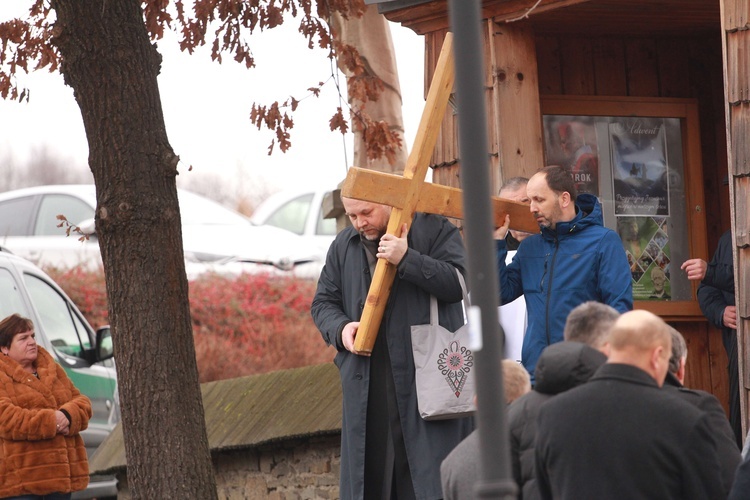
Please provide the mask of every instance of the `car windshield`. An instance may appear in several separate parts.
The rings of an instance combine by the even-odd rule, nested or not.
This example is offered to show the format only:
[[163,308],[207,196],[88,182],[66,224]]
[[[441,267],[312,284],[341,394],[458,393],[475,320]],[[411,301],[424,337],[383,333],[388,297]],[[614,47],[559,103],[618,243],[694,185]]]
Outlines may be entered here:
[[213,201],[186,191],[179,191],[179,200],[182,223],[184,225],[250,225],[249,220],[238,213],[231,210]]

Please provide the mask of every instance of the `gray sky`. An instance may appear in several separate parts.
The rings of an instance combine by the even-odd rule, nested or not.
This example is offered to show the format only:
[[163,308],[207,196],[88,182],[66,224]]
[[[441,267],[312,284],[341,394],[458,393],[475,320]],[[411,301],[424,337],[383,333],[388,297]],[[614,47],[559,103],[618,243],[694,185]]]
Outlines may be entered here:
[[[285,100],[290,94],[299,99],[307,94],[305,89],[331,76],[331,65],[322,50],[309,51],[304,40],[296,31],[297,23],[293,20],[282,27],[252,36],[251,43],[257,67],[248,71],[228,58],[221,65],[211,62],[207,52],[190,55],[179,52],[174,35],[169,35],[157,45],[164,58],[159,82],[168,135],[173,148],[182,160],[179,179],[184,182],[209,172],[243,185],[265,184],[270,192],[285,186],[296,187],[316,186],[332,187],[345,176],[346,163],[344,142],[340,134],[331,132],[328,127],[328,120],[339,104],[339,97],[331,81],[318,98],[311,97],[303,101],[294,115],[291,150],[284,155],[276,148],[272,156],[267,156],[267,147],[273,137],[270,131],[258,131],[248,120],[253,101],[261,104]],[[60,75],[43,71],[19,76],[19,82],[30,89],[30,103],[19,103],[0,100],[0,160],[9,157],[17,164],[24,164],[34,152],[45,148],[49,155],[61,158],[75,168],[86,170],[88,149],[79,110],[70,87],[65,86]],[[423,39],[406,28],[391,23],[402,89],[407,146],[411,148],[423,107]],[[0,21],[24,14],[30,1],[0,2]],[[352,159],[351,136],[346,141],[346,158]]]

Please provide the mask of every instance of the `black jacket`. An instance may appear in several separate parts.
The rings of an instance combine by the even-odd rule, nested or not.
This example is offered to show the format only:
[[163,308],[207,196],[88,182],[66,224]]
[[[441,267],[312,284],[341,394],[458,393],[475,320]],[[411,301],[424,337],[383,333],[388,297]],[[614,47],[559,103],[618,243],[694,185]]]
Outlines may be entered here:
[[717,248],[707,267],[705,276],[698,287],[697,296],[701,310],[708,320],[716,327],[722,330],[725,348],[728,353],[733,349],[737,349],[735,345],[729,345],[730,341],[736,343],[736,330],[725,327],[723,323],[723,314],[726,307],[735,305],[735,293],[733,267],[732,232],[727,230],[720,238]]
[[750,491],[750,454],[748,454],[742,461],[737,470],[735,480],[733,486],[727,500],[746,500]]
[[535,476],[534,448],[536,439],[536,421],[541,405],[554,396],[586,382],[606,360],[605,355],[587,345],[576,342],[561,342],[547,347],[541,354],[536,369],[537,376],[534,390],[515,401],[510,406],[508,412],[508,424],[510,432],[512,471],[519,490],[519,498],[526,500],[540,498]]
[[[462,292],[456,271],[464,272],[464,248],[458,229],[444,217],[417,213],[408,234],[408,251],[399,265],[379,331],[378,337],[387,341],[398,408],[414,488],[418,498],[429,499],[441,498],[440,464],[448,454],[473,428],[471,418],[424,422],[418,413],[415,383],[415,371],[411,341],[411,325],[430,324],[430,294],[438,298],[439,324],[452,331],[463,325]],[[370,357],[354,355],[341,346],[340,333],[346,323],[359,320],[371,281],[370,269],[359,234],[350,226],[339,233],[330,247],[311,308],[311,314],[325,342],[338,350],[334,360],[340,371],[343,396],[342,439],[340,493],[341,499],[361,499],[364,495],[365,436],[370,372]]]
[[710,323],[722,330],[722,340],[728,357],[729,387],[729,421],[734,433],[737,445],[741,447],[743,442],[742,425],[740,403],[740,390],[738,360],[737,330],[726,327],[723,323],[723,314],[726,307],[735,305],[735,292],[733,268],[733,251],[731,231],[726,231],[720,238],[717,248],[707,268],[705,276],[697,290],[697,297],[702,311]]
[[736,442],[734,433],[730,425],[725,412],[718,399],[708,392],[685,388],[674,375],[668,372],[663,388],[666,391],[677,396],[710,415],[710,420],[717,446],[717,452],[721,467],[725,495],[728,493],[734,481],[735,472],[741,460],[741,455]]
[[648,373],[634,366],[608,362],[586,383],[548,401],[539,411],[535,460],[538,485],[543,498],[570,499],[599,498],[616,499],[694,499],[698,500],[723,498],[724,493],[711,416],[677,397],[662,390]]

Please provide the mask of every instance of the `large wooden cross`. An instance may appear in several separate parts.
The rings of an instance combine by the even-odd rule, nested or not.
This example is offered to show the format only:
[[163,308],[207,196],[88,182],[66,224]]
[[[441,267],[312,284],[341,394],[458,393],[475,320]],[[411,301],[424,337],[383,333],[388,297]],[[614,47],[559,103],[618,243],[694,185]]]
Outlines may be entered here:
[[[412,150],[409,156],[402,176],[381,173],[366,169],[350,168],[340,194],[345,197],[378,203],[393,207],[386,232],[399,236],[404,223],[410,226],[416,211],[443,215],[458,219],[463,218],[462,190],[424,182],[432,154],[453,86],[454,74],[452,34],[448,32],[442,47]],[[397,268],[384,259],[378,259],[361,318],[355,342],[355,350],[371,354],[391,289]],[[492,201],[495,226],[503,225],[506,214],[510,214],[512,229],[538,233],[539,227],[530,213],[527,205],[494,197]]]

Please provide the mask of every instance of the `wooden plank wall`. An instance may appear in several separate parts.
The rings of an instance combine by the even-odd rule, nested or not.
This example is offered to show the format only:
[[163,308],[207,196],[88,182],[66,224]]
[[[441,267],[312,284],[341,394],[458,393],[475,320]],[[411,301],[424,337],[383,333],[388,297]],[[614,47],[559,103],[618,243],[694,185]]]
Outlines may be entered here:
[[[453,187],[461,187],[458,175],[459,171],[456,167],[458,159],[457,117],[451,105],[447,108],[439,136],[430,164],[433,170],[432,177],[433,182]],[[446,34],[449,30],[443,29],[431,33],[425,37],[426,62],[425,71],[425,97],[434,75],[435,66]]]
[[722,69],[720,60],[721,40],[719,36],[697,36],[693,38],[655,38],[595,37],[587,38],[537,34],[537,52],[539,64],[540,95],[582,95],[697,98],[699,103],[706,203],[709,252],[713,252],[720,236],[729,226],[729,199],[726,178],[726,139],[724,128]]
[[544,160],[537,63],[535,56],[535,42],[533,30],[527,23],[498,23],[491,20],[489,42],[492,48],[491,57],[492,64],[487,72],[492,79],[488,88],[493,99],[493,108],[496,126],[492,132],[499,147],[499,171],[493,178],[497,190],[507,179],[519,176],[530,177],[544,165]]
[[724,35],[723,58],[726,75],[726,95],[725,110],[728,120],[729,149],[727,170],[732,204],[732,226],[734,238],[735,288],[738,322],[739,358],[739,376],[744,390],[740,391],[743,420],[743,433],[748,431],[748,401],[750,397],[750,367],[747,362],[750,349],[750,276],[750,138],[750,58],[750,0],[722,0],[722,30]]
[[[530,176],[543,165],[541,142],[541,119],[539,109],[537,68],[534,59],[534,41],[533,32],[529,26],[498,24],[490,20],[484,20],[481,27],[483,36],[483,57],[485,68],[485,78],[484,82],[488,132],[490,173],[493,193],[497,193],[504,179],[521,175]],[[460,188],[461,186],[457,137],[457,116],[454,110],[449,109],[444,119],[439,140],[431,160],[434,182]],[[446,30],[440,30],[426,35],[426,86],[432,79],[432,73]],[[501,58],[495,54],[505,54],[511,57]]]
[[[700,33],[690,37],[614,37],[556,34],[536,32],[535,37],[538,70],[539,92],[543,95],[575,95],[697,98],[699,103],[708,249],[710,256],[714,252],[720,235],[730,226],[730,203],[727,182],[727,159],[721,53],[721,37],[719,33]],[[687,380],[688,386],[714,392],[726,407],[728,399],[727,361],[721,340],[721,333],[703,321],[680,321],[672,323],[687,339],[689,351]],[[432,159],[434,182],[459,187],[455,116],[446,116],[441,137]],[[426,51],[426,81],[429,82],[445,31],[438,31],[425,34]],[[489,130],[493,131],[499,125],[488,99]],[[490,59],[491,55],[485,51],[485,70],[501,65]],[[493,183],[502,178],[502,172],[492,172]],[[499,151],[493,150],[488,153],[495,156]],[[490,147],[497,147],[491,140]]]
[[[728,190],[723,183],[726,171],[726,137],[722,129],[724,121],[722,71],[719,56],[721,48],[720,37],[703,35],[690,38],[606,37],[589,37],[537,34],[537,51],[539,55],[540,93],[550,95],[580,95],[699,98],[703,171],[704,176],[709,253],[712,255],[721,234],[728,228],[729,208]],[[689,352],[686,385],[714,393],[727,408],[728,401],[727,357],[721,341],[721,332],[703,321],[682,321],[670,323],[686,337]]]

